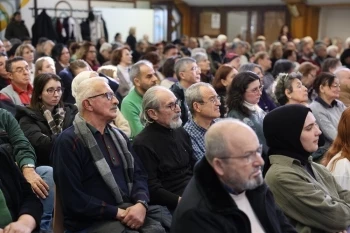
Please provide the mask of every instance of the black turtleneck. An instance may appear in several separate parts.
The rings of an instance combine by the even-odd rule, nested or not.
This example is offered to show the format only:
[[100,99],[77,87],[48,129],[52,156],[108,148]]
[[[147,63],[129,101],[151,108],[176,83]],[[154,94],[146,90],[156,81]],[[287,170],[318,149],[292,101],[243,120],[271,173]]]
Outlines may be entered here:
[[181,196],[184,190],[192,176],[193,165],[194,165],[192,146],[190,138],[186,131],[181,127],[175,130],[164,127],[156,123],[152,123],[144,128],[142,132],[135,137],[133,145],[133,149],[140,158],[148,174],[148,181],[150,196],[150,204],[154,204],[166,206],[171,210],[175,209],[177,205],[179,196]]

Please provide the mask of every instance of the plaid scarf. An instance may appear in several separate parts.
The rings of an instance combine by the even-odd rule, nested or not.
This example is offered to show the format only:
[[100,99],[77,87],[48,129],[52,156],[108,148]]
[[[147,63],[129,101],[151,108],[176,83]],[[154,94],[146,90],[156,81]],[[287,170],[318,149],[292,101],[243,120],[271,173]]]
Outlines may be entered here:
[[50,110],[46,109],[47,108],[43,105],[41,109],[42,109],[43,115],[47,121],[51,131],[53,135],[56,135],[61,133],[62,131],[63,122],[65,117],[65,112],[63,108],[62,107],[58,107],[54,109],[55,114],[53,116]]
[[[124,202],[122,197],[121,192],[115,180],[110,168],[95,139],[89,128],[88,128],[85,121],[78,113],[73,121],[74,129],[76,134],[83,142],[88,149],[100,174],[105,182],[112,191],[117,203],[120,204]],[[107,124],[107,129],[110,134],[120,156],[123,162],[124,167],[124,171],[126,182],[128,186],[129,195],[131,195],[132,188],[133,184],[134,162],[133,156],[131,154],[128,149],[126,140],[124,138],[116,129]]]

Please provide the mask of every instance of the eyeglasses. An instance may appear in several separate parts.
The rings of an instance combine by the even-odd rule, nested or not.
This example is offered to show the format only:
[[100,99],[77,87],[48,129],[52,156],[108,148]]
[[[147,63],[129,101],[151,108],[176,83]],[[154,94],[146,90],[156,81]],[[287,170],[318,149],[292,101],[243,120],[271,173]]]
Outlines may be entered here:
[[190,70],[192,71],[196,71],[200,69],[198,66],[193,66],[193,68],[192,66]]
[[23,74],[25,71],[29,72],[30,70],[29,66],[24,66],[26,67],[18,67],[12,72],[21,73]]
[[217,104],[215,103],[220,102],[221,98],[220,96],[214,96],[210,98],[209,98],[207,102],[203,101],[199,102],[201,104],[205,104],[209,102],[213,104]]
[[252,92],[250,93],[256,94],[260,92],[262,92],[264,86],[262,85],[260,85],[260,86],[253,89],[249,91],[246,92]]
[[46,92],[50,95],[54,95],[55,91],[56,92],[59,94],[63,93],[64,89],[63,87],[60,87],[56,89],[54,88],[50,88],[46,89]]
[[178,99],[176,101],[171,103],[166,106],[166,107],[171,109],[173,112],[176,108],[176,106],[182,107],[181,106],[181,101],[182,100]]
[[113,92],[105,92],[107,93],[100,94],[86,98],[88,99],[95,98],[101,96],[103,96],[107,98],[108,101],[109,99],[109,101],[113,99],[113,97],[117,97],[116,96]]
[[340,84],[335,83],[337,84],[333,84],[329,87],[333,88],[331,87],[336,88],[340,88]]
[[256,157],[260,157],[262,156],[262,152],[263,146],[262,147],[261,143],[256,151],[249,152],[248,154],[242,156],[232,157],[222,157],[218,159],[240,159],[247,164],[249,164],[253,162]]

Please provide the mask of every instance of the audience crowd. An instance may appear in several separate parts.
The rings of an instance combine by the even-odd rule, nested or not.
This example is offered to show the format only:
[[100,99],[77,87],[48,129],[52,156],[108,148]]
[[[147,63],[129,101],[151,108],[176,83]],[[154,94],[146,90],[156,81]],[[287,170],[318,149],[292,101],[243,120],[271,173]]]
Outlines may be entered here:
[[343,45],[328,38],[315,41],[310,37],[294,38],[285,25],[275,42],[269,44],[261,34],[252,45],[236,37],[231,43],[225,35],[199,38],[184,36],[171,42],[150,43],[146,34],[140,42],[136,40],[136,28],[131,29],[125,43],[118,32],[114,41],[108,42],[102,37],[97,44],[87,41],[79,43],[72,41],[62,44],[41,37],[33,48],[24,24],[13,24],[6,35],[14,35],[0,43],[0,233],[29,232],[81,233],[130,232],[158,233],[213,232],[242,233],[281,232],[350,232],[350,79],[350,36]]

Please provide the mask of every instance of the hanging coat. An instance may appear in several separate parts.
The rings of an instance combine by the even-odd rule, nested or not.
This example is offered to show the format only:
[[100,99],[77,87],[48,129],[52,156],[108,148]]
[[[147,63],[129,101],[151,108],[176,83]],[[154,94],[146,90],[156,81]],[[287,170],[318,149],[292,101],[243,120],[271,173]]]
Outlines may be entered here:
[[33,46],[36,46],[37,43],[39,38],[41,37],[45,37],[56,42],[58,40],[56,31],[53,26],[51,17],[48,16],[45,9],[39,14],[39,15],[36,19],[34,24],[32,27],[32,33],[33,37],[32,38],[32,42]]

